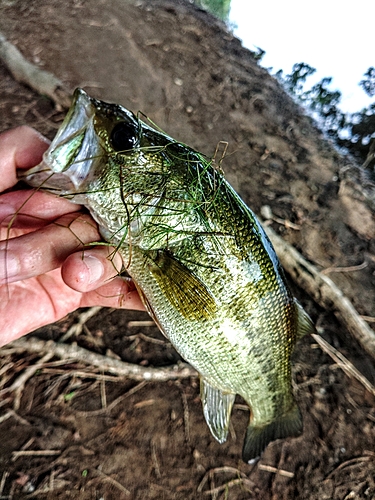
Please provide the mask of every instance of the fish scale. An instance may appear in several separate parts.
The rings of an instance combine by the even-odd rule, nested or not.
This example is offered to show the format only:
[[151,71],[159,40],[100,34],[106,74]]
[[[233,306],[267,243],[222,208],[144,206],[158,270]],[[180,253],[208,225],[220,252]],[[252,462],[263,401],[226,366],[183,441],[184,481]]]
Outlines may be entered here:
[[276,439],[301,435],[302,419],[292,393],[290,357],[298,338],[314,329],[311,321],[291,293],[274,250],[256,217],[227,182],[212,162],[199,153],[140,120],[124,107],[90,98],[82,89],[76,89],[72,106],[41,164],[26,173],[26,181],[37,187],[42,186],[85,206],[98,223],[103,239],[116,247],[148,310],[161,330],[183,357],[197,369],[201,378],[201,394],[204,416],[213,435],[221,443],[227,438],[231,412],[236,393],[241,395],[250,407],[250,418],[243,446],[243,459],[249,463],[258,458],[268,443]]

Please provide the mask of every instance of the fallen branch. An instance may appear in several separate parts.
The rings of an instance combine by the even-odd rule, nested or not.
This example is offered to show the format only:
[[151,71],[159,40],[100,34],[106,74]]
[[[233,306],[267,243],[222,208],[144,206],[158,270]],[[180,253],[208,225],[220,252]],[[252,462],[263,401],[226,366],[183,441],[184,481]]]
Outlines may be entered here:
[[41,95],[47,95],[54,102],[65,109],[70,108],[71,98],[71,93],[60,80],[51,73],[40,69],[36,66],[25,59],[21,52],[0,33],[0,58],[3,62],[16,81],[27,85]]
[[318,271],[316,267],[310,263],[293,247],[276,234],[274,230],[268,226],[264,226],[266,232],[272,243],[284,269],[300,287],[310,295],[318,304],[324,308],[332,311],[339,320],[348,330],[351,334],[360,344],[368,354],[375,358],[375,333],[368,325],[358,313],[349,300],[331,279]]
[[197,377],[197,372],[190,365],[183,363],[169,367],[163,367],[155,368],[142,366],[125,362],[95,353],[76,345],[60,344],[50,340],[46,342],[35,338],[29,335],[28,337],[15,340],[9,346],[12,350],[16,349],[22,351],[37,353],[41,355],[49,353],[58,358],[64,359],[68,362],[79,362],[97,367],[103,372],[106,372],[138,381],[159,381],[157,382],[193,377]]

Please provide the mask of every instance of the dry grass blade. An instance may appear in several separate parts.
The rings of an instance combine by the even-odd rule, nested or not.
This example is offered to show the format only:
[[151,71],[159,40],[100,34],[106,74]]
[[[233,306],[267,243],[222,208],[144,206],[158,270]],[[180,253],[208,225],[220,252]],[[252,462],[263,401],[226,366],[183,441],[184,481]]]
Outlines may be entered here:
[[375,396],[375,388],[354,366],[348,359],[327,342],[320,336],[316,334],[312,334],[312,336],[316,341],[324,352],[326,352],[337,364],[349,377],[353,377],[363,385],[371,394]]

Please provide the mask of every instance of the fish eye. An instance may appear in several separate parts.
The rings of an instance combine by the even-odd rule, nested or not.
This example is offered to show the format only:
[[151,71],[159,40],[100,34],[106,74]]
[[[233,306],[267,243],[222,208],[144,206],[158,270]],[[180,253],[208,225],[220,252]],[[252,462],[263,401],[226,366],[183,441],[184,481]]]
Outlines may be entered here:
[[126,151],[133,148],[136,144],[137,140],[137,135],[136,130],[133,124],[126,122],[120,122],[115,125],[112,131],[110,137],[110,141],[112,146],[114,150],[118,152],[122,151]]

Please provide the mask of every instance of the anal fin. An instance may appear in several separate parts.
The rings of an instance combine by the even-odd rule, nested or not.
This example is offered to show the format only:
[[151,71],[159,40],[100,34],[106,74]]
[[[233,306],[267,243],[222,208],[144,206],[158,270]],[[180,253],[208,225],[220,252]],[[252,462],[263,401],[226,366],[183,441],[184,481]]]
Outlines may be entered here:
[[203,408],[203,412],[208,426],[212,434],[219,443],[223,443],[226,441],[228,432],[231,413],[236,394],[230,393],[225,393],[209,384],[205,379],[201,378],[201,397]]
[[252,464],[256,461],[269,443],[277,439],[283,439],[289,437],[297,437],[302,433],[303,427],[301,414],[296,404],[295,404],[288,413],[275,418],[273,421],[263,426],[257,426],[250,423],[247,430],[243,447],[242,455],[244,462]]

